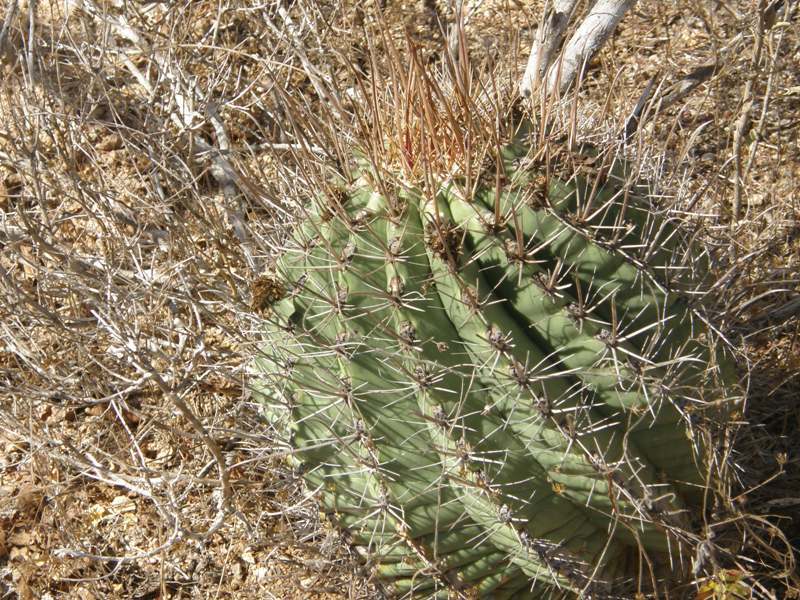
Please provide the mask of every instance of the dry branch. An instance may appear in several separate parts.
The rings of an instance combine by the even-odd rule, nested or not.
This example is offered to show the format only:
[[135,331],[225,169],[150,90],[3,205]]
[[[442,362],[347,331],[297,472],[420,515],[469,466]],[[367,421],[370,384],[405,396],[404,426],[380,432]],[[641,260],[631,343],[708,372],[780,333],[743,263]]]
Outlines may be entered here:
[[556,0],[546,13],[543,22],[537,33],[520,87],[523,96],[530,96],[541,85],[544,95],[563,94],[582,73],[592,58],[612,34],[625,14],[634,4],[636,0],[596,0],[556,59],[556,50],[561,44],[571,17],[574,12],[578,1],[568,0]]
[[521,94],[526,97],[530,96],[541,84],[549,67],[553,61],[554,55],[562,44],[567,28],[575,10],[578,0],[555,0],[545,13],[543,22],[537,30],[534,42],[520,88]]

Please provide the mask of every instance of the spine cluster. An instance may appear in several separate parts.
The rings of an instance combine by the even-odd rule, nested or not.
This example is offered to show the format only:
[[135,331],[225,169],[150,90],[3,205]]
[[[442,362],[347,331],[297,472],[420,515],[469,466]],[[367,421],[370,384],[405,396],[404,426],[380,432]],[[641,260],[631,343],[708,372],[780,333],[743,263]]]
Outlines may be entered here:
[[380,578],[399,596],[436,597],[540,598],[553,596],[614,597],[629,586],[661,587],[681,561],[681,532],[690,526],[691,510],[703,493],[700,456],[686,432],[693,415],[722,393],[734,376],[711,344],[712,337],[694,309],[705,266],[676,225],[656,215],[619,160],[565,180],[541,172],[525,158],[526,147],[512,144],[497,157],[492,183],[447,180],[422,188],[398,182],[375,184],[377,174],[368,167],[345,191],[315,206],[286,249],[274,274],[277,299],[265,321],[266,344],[258,360],[266,401],[281,404],[290,416],[292,441],[306,481],[333,522],[364,550]]

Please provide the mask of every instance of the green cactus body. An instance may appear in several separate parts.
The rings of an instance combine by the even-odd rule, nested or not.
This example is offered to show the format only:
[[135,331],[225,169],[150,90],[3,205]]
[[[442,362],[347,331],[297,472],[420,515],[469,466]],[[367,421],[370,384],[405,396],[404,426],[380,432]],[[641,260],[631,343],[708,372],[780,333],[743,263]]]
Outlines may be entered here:
[[[670,275],[682,243],[670,225],[651,219],[636,194],[627,191],[623,164],[616,164],[601,184],[551,179],[540,206],[530,201],[537,185],[535,172],[514,167],[524,149],[509,145],[498,168],[505,172],[504,186],[479,186],[468,196],[454,180],[443,181],[430,192],[396,182],[386,198],[370,186],[370,168],[350,186],[345,197],[310,212],[277,265],[275,276],[285,292],[264,321],[267,341],[256,365],[262,374],[259,388],[267,405],[280,405],[287,415],[297,463],[323,511],[365,552],[377,575],[397,596],[527,598],[614,595],[643,579],[665,587],[681,545],[677,531],[686,526],[703,481],[696,451],[686,433],[684,403],[716,399],[704,382],[713,380],[718,400],[731,379],[730,368],[699,340],[705,329],[673,287],[688,286],[688,277]],[[589,207],[577,221],[572,217],[580,206]],[[647,236],[664,240],[654,249]]]

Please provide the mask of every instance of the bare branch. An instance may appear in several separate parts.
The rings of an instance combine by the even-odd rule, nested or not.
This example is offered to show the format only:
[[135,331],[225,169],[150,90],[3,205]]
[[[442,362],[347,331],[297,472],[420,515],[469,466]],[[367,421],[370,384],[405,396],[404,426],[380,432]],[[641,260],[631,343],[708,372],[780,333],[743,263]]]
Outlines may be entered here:
[[555,0],[551,8],[545,12],[543,22],[537,30],[534,42],[520,88],[521,94],[525,97],[529,96],[541,85],[548,67],[552,64],[553,57],[562,43],[567,27],[579,0]]
[[18,7],[18,0],[10,0],[0,32],[0,57],[6,52],[6,46],[11,25],[16,15]]
[[544,22],[538,31],[520,87],[523,96],[529,96],[541,85],[546,83],[545,94],[564,93],[579,75],[594,55],[603,45],[611,35],[626,12],[634,5],[636,0],[598,0],[594,3],[578,28],[563,49],[559,58],[555,61],[553,55],[561,44],[571,17],[578,1],[568,0],[557,0],[551,9],[545,14]]
[[558,87],[559,93],[563,93],[570,85],[611,35],[626,12],[632,7],[636,0],[598,0],[592,7],[589,13],[567,44],[562,53],[561,59],[550,69],[547,84],[547,92],[553,94]]

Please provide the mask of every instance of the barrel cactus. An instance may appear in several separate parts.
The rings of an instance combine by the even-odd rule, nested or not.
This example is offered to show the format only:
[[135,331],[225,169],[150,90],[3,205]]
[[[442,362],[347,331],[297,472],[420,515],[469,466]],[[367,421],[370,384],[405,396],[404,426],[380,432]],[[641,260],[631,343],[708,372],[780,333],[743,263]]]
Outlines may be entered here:
[[478,178],[457,173],[409,175],[412,160],[396,172],[361,157],[357,167],[310,207],[263,284],[265,341],[258,361],[259,391],[271,414],[286,416],[296,464],[327,517],[365,557],[386,590],[399,597],[475,598],[628,597],[686,583],[687,540],[704,497],[704,445],[690,431],[703,410],[729,395],[734,376],[697,308],[708,266],[682,227],[654,209],[650,190],[636,183],[625,162],[585,148],[560,159],[539,160],[524,134],[488,153]]

